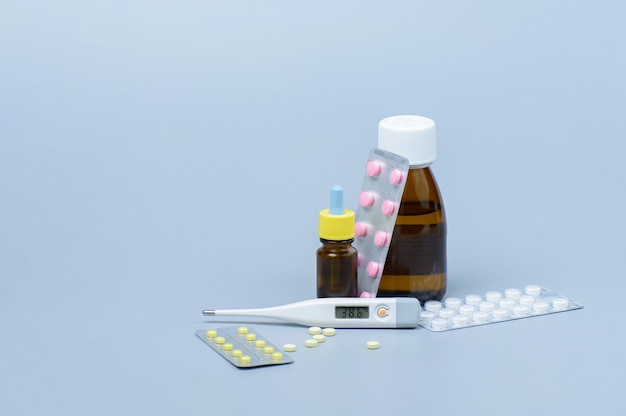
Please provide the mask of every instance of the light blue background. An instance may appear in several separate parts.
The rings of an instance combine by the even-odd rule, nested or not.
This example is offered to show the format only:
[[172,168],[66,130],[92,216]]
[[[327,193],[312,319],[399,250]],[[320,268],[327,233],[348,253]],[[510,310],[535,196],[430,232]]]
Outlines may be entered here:
[[[362,414],[619,414],[624,408],[623,300],[624,214],[626,83],[626,4],[619,1],[314,1],[172,1],[46,2],[1,0],[0,5],[0,409],[1,415],[240,414],[244,412]],[[314,297],[318,210],[327,207],[330,185],[343,184],[347,204],[354,208],[368,150],[375,146],[378,120],[398,113],[431,116],[438,125],[438,158],[433,167],[445,200],[448,221],[449,295],[462,295],[534,283],[553,289],[585,305],[584,310],[445,333],[416,330],[344,330],[318,349],[304,349],[305,328],[257,323],[256,329],[275,344],[298,342],[293,365],[238,371],[193,336],[195,330],[209,327],[199,312],[206,307],[230,308],[270,306]],[[381,350],[365,350],[368,339],[380,340]]]

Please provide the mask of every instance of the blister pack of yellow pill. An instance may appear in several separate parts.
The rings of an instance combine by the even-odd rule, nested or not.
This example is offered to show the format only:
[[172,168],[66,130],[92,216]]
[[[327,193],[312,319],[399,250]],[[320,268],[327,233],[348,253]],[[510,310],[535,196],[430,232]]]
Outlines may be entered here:
[[268,341],[252,328],[245,326],[239,326],[237,327],[230,327],[202,330],[197,331],[196,334],[201,340],[233,365],[240,368],[248,368],[292,363],[294,360],[278,348]]

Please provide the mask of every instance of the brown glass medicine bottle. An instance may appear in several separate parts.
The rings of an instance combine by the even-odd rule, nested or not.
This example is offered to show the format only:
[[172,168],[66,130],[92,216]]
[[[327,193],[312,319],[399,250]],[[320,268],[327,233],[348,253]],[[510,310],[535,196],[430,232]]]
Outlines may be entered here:
[[435,123],[430,119],[418,116],[396,116],[383,119],[379,124],[379,147],[401,155],[409,159],[410,167],[398,214],[377,295],[381,297],[415,297],[423,303],[428,300],[441,300],[445,294],[447,285],[446,264],[446,222],[442,197],[430,166],[436,156],[435,142],[436,138]]
[[330,208],[321,211],[319,221],[319,234],[322,245],[317,251],[317,297],[321,298],[328,297],[357,297],[357,251],[352,245],[354,237],[354,212],[343,208],[343,191],[341,187],[336,185],[331,190],[331,201]]

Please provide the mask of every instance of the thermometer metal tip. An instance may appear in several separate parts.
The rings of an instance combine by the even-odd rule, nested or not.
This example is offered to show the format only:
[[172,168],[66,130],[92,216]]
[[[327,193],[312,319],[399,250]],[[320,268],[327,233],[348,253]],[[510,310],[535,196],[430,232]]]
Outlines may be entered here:
[[215,310],[203,310],[203,315],[208,316],[215,316]]

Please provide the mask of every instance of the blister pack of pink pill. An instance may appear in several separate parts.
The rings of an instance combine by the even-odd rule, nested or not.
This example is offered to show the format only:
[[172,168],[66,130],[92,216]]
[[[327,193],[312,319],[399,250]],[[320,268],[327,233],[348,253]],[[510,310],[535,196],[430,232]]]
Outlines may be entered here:
[[523,290],[515,288],[506,289],[504,293],[497,291],[487,291],[484,296],[473,294],[467,295],[464,299],[457,297],[449,297],[441,301],[426,301],[420,316],[420,326],[433,331],[443,331],[537,316],[583,308],[583,306],[551,290],[535,285],[527,285]]
[[376,148],[371,150],[369,154],[355,216],[355,239],[353,245],[358,250],[358,291],[361,297],[376,297],[394,227],[409,168],[409,162],[406,158],[385,150]]

